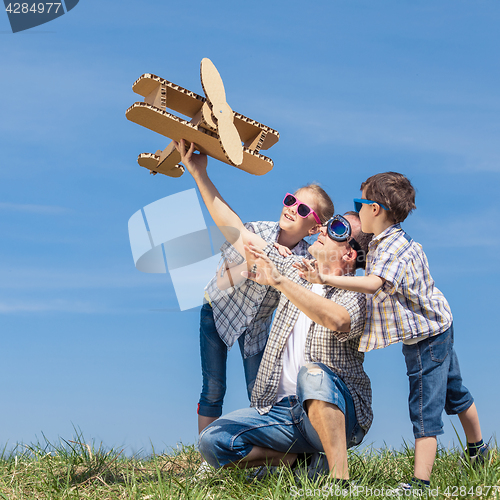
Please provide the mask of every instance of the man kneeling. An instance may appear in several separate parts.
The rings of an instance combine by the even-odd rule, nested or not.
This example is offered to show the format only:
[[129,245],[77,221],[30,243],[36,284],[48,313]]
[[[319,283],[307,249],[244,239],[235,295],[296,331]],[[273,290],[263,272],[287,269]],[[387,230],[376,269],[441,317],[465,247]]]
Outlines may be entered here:
[[[274,246],[246,229],[239,218],[223,200],[206,173],[206,156],[194,154],[194,144],[187,152],[182,143],[179,147],[183,162],[196,181],[211,216],[224,233],[227,227],[238,229],[240,237],[231,243],[241,254],[246,253],[247,267],[256,264],[256,271],[243,273],[258,283],[275,287],[281,296],[253,390],[250,408],[235,411],[221,417],[202,431],[199,444],[202,455],[214,467],[237,465],[255,466],[264,465],[293,464],[299,455],[325,452],[331,476],[338,479],[348,479],[347,449],[360,443],[372,422],[370,381],[363,369],[364,354],[358,351],[359,338],[363,331],[365,319],[365,296],[359,293],[311,283],[300,278],[295,266],[302,258],[291,255],[283,258]],[[364,259],[370,237],[362,232],[357,214],[348,212],[344,217],[336,215],[321,229],[318,239],[308,250],[316,260],[319,274],[354,275],[357,267],[364,267]],[[297,218],[296,210],[303,202],[297,199],[297,205],[290,207],[290,219]],[[234,268],[233,277],[240,272]],[[228,231],[228,239],[235,232]]]

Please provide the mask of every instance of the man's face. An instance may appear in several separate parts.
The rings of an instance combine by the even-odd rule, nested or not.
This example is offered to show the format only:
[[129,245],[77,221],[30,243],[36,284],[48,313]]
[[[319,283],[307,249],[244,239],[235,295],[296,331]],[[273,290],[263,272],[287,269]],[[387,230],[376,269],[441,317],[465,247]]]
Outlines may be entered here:
[[332,257],[334,260],[337,256],[338,248],[340,243],[333,240],[328,236],[326,227],[322,226],[319,233],[317,240],[309,248],[309,252],[319,263],[324,264],[331,261]]
[[[328,236],[326,227],[322,226],[317,240],[309,249],[309,251],[314,258],[321,264],[326,266],[331,263],[335,267],[344,267],[344,262],[343,257],[353,250],[352,249],[347,241],[339,242],[332,239]],[[345,217],[351,225],[352,234],[357,234],[360,229],[360,223],[359,219],[350,215],[346,215]]]

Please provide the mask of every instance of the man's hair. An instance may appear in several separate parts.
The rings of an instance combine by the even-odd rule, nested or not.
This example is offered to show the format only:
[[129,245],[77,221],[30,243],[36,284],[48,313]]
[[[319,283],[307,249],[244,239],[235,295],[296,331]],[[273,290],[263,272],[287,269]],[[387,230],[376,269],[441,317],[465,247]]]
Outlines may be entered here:
[[[373,233],[365,233],[359,229],[356,233],[353,229],[351,234],[351,238],[348,243],[353,248],[357,251],[356,265],[355,269],[365,269],[366,265],[366,256],[368,252],[368,248],[369,244],[373,237]],[[344,214],[344,216],[350,215],[349,216],[357,218],[359,221],[359,214],[353,211],[349,211]],[[359,244],[357,245],[354,244],[353,240]]]
[[312,191],[315,196],[317,200],[318,208],[316,211],[319,218],[323,224],[327,222],[334,214],[334,206],[333,202],[329,196],[318,184],[312,183],[304,186],[300,188],[295,191],[295,196],[300,190],[308,189]]
[[402,174],[394,172],[387,172],[374,175],[361,184],[361,190],[365,190],[365,198],[383,204],[388,210],[386,215],[396,223],[404,221],[411,212],[416,208],[415,201],[415,190],[409,180]]

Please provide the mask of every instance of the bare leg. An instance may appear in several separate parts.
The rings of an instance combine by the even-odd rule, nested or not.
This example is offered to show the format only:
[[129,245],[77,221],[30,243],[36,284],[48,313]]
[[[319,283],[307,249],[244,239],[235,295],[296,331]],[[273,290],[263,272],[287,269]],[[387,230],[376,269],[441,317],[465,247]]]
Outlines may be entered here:
[[[224,467],[229,468],[244,464],[249,467],[256,467],[266,465],[285,465],[292,464],[295,460],[298,454],[281,452],[272,449],[256,446],[254,446],[248,455],[240,461],[229,464]],[[217,419],[217,417],[209,417],[198,415],[198,424],[200,433],[209,425]],[[202,455],[202,462],[206,461]]]
[[256,446],[254,446],[248,455],[240,461],[235,463],[229,464],[225,467],[232,467],[244,464],[249,467],[255,467],[265,465],[277,466],[280,465],[288,465],[293,463],[297,457],[298,454],[282,452],[267,448]]
[[198,416],[198,432],[200,433],[209,425],[216,420],[217,420],[218,417],[210,417],[199,415]]
[[468,443],[475,443],[481,441],[482,437],[479,419],[477,409],[474,402],[469,408],[458,415],[466,436]]
[[330,469],[330,474],[333,478],[342,479],[349,479],[347,456],[347,450],[345,424],[345,417],[338,407],[330,403],[317,400],[307,400],[307,408],[308,416],[322,443],[328,462]]
[[434,435],[430,437],[417,438],[415,441],[415,457],[414,474],[415,478],[425,480],[430,480],[431,473],[437,450],[437,439]]
[[[210,417],[199,415],[198,416],[198,428],[199,434],[209,425],[216,420],[217,420],[217,417]],[[201,458],[202,462],[206,462],[203,456],[201,454]]]

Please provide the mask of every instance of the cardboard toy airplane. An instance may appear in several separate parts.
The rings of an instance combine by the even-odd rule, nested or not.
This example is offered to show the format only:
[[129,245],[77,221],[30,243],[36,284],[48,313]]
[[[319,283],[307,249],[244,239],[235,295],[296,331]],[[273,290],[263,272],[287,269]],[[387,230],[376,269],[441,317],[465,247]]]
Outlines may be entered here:
[[[132,121],[178,142],[183,138],[189,144],[193,141],[199,151],[255,175],[263,175],[273,168],[273,161],[259,152],[274,145],[279,139],[279,133],[275,130],[233,111],[227,103],[223,82],[216,68],[209,59],[205,58],[201,62],[201,82],[206,98],[152,74],[144,74],[133,85],[134,92],[145,97],[143,102],[136,102],[126,112],[126,117]],[[152,174],[160,173],[173,177],[179,177],[184,171],[184,167],[177,164],[182,160],[172,141],[163,151],[159,150],[155,153],[141,153],[138,158],[138,164],[150,170]],[[168,112],[167,107],[192,119],[189,122]]]

